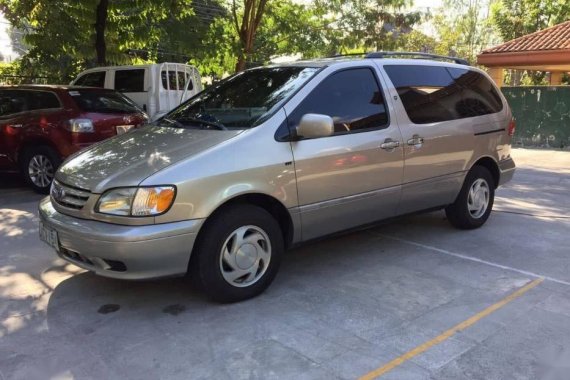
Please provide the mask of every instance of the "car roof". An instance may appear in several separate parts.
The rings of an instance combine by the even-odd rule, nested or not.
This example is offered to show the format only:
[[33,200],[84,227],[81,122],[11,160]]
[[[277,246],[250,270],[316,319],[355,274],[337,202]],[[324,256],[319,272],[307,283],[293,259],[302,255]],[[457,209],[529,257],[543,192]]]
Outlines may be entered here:
[[91,87],[72,85],[51,85],[29,84],[23,85],[1,85],[0,89],[11,89],[34,90],[48,90],[52,91],[61,92],[73,90],[103,91],[112,92],[116,92],[115,90],[98,87]]
[[296,61],[279,63],[270,65],[270,67],[285,67],[289,66],[314,67],[320,68],[338,65],[350,62],[353,63],[373,61],[382,65],[409,65],[432,66],[457,67],[458,68],[471,69],[472,67],[468,65],[445,61],[441,59],[415,58],[368,58],[360,56],[340,56],[336,57],[324,58],[308,60],[300,60]]

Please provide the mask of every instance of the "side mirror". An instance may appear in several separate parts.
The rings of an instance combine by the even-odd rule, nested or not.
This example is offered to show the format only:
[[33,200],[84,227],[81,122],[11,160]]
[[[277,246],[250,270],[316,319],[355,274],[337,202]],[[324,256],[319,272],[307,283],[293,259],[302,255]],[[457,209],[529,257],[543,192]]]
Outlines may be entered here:
[[325,137],[333,135],[334,131],[334,123],[333,119],[329,116],[320,114],[305,114],[301,119],[299,124],[296,129],[297,136],[305,138],[312,138]]

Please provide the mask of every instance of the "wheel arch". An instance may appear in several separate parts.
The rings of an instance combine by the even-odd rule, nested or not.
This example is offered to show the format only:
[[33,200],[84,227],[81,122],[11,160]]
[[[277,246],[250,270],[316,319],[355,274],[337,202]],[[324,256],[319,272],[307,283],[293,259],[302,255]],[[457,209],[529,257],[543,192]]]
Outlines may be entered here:
[[54,150],[61,158],[61,154],[57,148],[49,139],[41,137],[32,137],[34,138],[29,138],[24,141],[21,145],[16,153],[16,157],[15,158],[18,166],[20,166],[25,153],[31,149],[36,148],[42,146],[46,146]]
[[479,158],[472,166],[471,169],[476,166],[480,166],[484,167],[489,170],[492,176],[495,183],[494,184],[495,190],[498,186],[500,181],[500,170],[498,164],[494,158],[488,156]]
[[287,247],[291,245],[293,241],[294,231],[294,225],[292,217],[287,208],[277,199],[269,195],[262,193],[245,193],[233,197],[220,204],[206,219],[198,234],[197,239],[199,239],[202,232],[207,226],[212,217],[222,212],[229,207],[238,204],[250,204],[262,208],[275,218],[281,229],[285,245]]

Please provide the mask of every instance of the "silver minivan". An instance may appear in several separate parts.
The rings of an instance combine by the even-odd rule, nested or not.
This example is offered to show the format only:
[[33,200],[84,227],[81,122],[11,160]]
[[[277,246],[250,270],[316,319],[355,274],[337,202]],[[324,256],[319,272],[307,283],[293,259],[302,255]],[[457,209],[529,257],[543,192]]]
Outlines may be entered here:
[[105,141],[69,158],[57,171],[50,195],[40,202],[40,238],[54,248],[62,259],[103,276],[124,279],[145,279],[188,274],[213,299],[224,302],[239,301],[260,294],[275,278],[284,249],[299,243],[385,219],[426,210],[444,209],[451,224],[464,230],[482,226],[491,214],[495,189],[512,178],[515,166],[510,154],[514,123],[506,100],[485,72],[462,63],[450,63],[429,59],[394,59],[385,54],[373,53],[361,58],[349,57],[300,62],[252,69],[242,72],[206,89],[152,124]]

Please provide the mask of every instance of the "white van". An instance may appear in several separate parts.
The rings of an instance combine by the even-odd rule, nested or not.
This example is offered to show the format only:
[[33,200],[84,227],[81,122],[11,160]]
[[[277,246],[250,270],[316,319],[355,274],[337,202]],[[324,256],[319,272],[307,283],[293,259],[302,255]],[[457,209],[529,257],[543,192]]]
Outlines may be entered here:
[[83,71],[78,76],[71,84],[81,86],[103,87],[116,90],[124,94],[145,110],[152,121],[157,119],[202,90],[201,77],[196,67],[189,65],[177,63],[162,63],[157,64],[99,67]]

